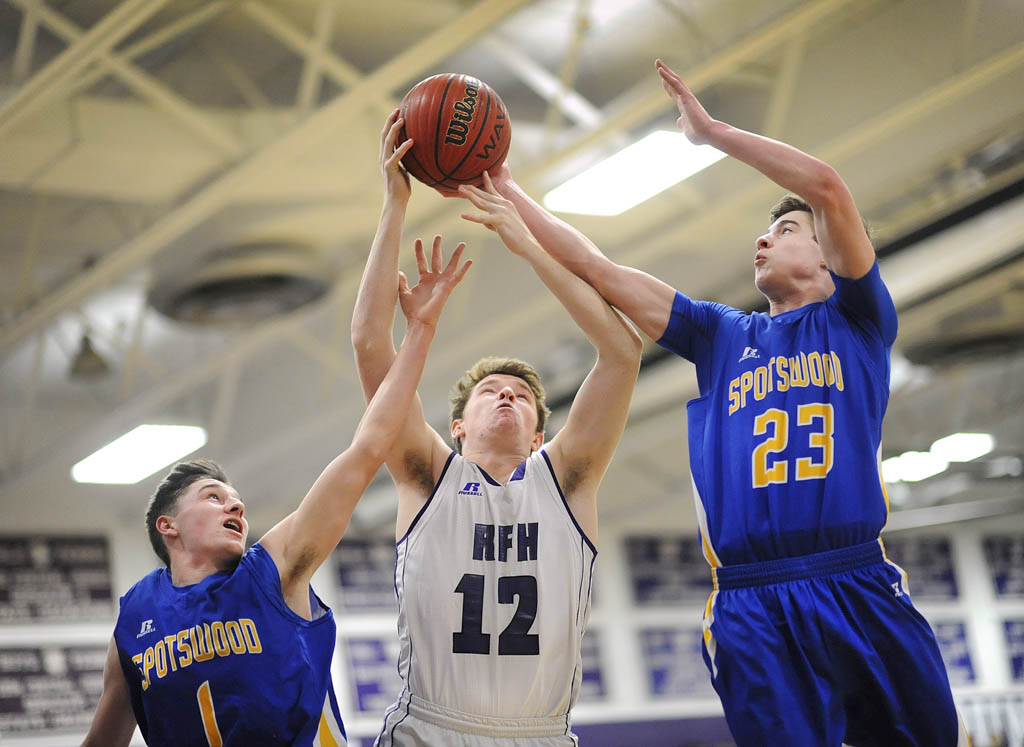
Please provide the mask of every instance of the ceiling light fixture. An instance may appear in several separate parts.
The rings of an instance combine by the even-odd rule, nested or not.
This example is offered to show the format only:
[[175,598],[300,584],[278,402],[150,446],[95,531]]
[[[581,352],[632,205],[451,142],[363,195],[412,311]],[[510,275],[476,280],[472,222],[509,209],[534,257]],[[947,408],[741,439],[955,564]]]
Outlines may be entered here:
[[932,453],[951,462],[967,462],[988,454],[994,449],[995,442],[993,436],[987,433],[972,433],[960,432],[937,440],[929,447]]
[[949,462],[930,452],[907,451],[901,455],[882,461],[882,473],[886,483],[909,482],[916,482],[926,479],[942,472],[947,469]]
[[608,216],[617,215],[663,191],[725,157],[724,153],[708,145],[694,146],[683,134],[666,131],[656,131],[586,170],[547,193],[543,201],[548,209],[558,212]]
[[72,478],[79,483],[112,484],[135,484],[165,466],[203,446],[207,440],[206,430],[197,426],[144,424],[133,429],[74,465],[71,471]]

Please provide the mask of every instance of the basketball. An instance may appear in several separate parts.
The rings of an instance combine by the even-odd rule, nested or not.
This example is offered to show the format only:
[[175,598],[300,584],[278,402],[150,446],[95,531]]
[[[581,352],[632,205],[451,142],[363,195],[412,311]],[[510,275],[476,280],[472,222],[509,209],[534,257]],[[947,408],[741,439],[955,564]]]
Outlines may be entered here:
[[412,137],[414,144],[401,161],[410,174],[428,186],[454,190],[463,184],[479,185],[484,171],[494,169],[504,163],[510,144],[510,124],[505,105],[495,91],[477,78],[462,74],[449,73],[432,76],[415,85],[402,100],[401,115],[405,121],[400,141]]

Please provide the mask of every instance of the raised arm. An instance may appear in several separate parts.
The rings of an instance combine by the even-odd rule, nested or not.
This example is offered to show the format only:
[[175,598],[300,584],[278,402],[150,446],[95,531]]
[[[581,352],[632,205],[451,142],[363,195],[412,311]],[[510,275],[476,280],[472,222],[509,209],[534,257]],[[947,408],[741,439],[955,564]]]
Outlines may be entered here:
[[680,113],[677,123],[693,144],[708,144],[748,164],[785,189],[803,198],[812,208],[817,239],[828,268],[841,277],[859,278],[868,272],[874,264],[875,254],[850,191],[834,168],[822,161],[787,144],[736,128],[712,118],[677,74],[661,61],[657,59],[656,66],[666,90],[675,102]]
[[676,291],[664,282],[642,271],[613,262],[584,234],[569,224],[553,215],[528,195],[513,179],[508,167],[503,165],[495,175],[494,184],[498,192],[513,203],[530,231],[547,253],[595,288],[606,301],[620,310],[651,338],[658,341],[667,328]]
[[406,333],[397,355],[362,417],[350,446],[331,462],[318,478],[297,509],[267,533],[261,542],[277,564],[286,601],[297,612],[308,612],[308,586],[310,577],[340,541],[357,502],[393,447],[405,424],[443,306],[452,290],[463,277],[471,263],[459,267],[462,247],[455,250],[447,266],[440,272],[422,271],[418,285],[410,290],[403,274],[399,280],[399,299],[408,321]]
[[481,213],[462,213],[463,218],[481,224],[495,231],[510,250],[527,261],[540,279],[563,305],[597,351],[597,361],[576,396],[566,423],[546,449],[564,492],[577,519],[590,536],[596,536],[596,496],[598,487],[623,432],[639,367],[641,344],[639,336],[604,300],[596,290],[547,254],[526,226],[513,203],[498,193],[489,177],[484,174],[485,189],[464,185],[460,191]]
[[[403,123],[397,108],[388,117],[381,135],[380,165],[385,187],[385,197],[377,232],[373,241],[358,293],[351,326],[351,334],[357,368],[365,397],[369,401],[391,367],[395,357],[393,330],[395,309],[398,298],[399,250],[407,204],[410,196],[409,176],[401,166],[401,158],[413,144],[410,138],[396,145]],[[400,519],[411,512],[414,517],[420,503],[428,496],[450,450],[444,440],[426,422],[421,401],[417,395],[406,409],[406,419],[392,452],[388,455],[387,466],[398,487]],[[440,272],[441,237],[434,238],[432,272]],[[422,243],[417,238],[416,249],[419,257],[423,255]]]
[[406,211],[411,192],[408,175],[401,166],[401,158],[412,145],[412,139],[395,146],[396,140],[403,124],[397,108],[388,116],[381,134],[380,165],[385,187],[385,196],[378,225],[358,292],[351,325],[351,334],[359,375],[368,402],[388,371],[396,354],[393,342],[393,327],[398,295],[399,250]]
[[103,674],[103,687],[94,717],[82,747],[128,747],[136,727],[136,721],[130,700],[128,686],[121,668],[115,641],[111,637]]

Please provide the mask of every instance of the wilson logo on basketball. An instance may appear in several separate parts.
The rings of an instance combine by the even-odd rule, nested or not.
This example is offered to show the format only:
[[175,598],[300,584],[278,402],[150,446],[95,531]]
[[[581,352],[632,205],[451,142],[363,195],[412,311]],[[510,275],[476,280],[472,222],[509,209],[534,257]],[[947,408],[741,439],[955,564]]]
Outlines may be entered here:
[[476,87],[467,84],[463,99],[454,103],[453,107],[454,111],[453,116],[449,123],[446,134],[445,144],[458,145],[465,145],[466,139],[476,106],[478,91]]

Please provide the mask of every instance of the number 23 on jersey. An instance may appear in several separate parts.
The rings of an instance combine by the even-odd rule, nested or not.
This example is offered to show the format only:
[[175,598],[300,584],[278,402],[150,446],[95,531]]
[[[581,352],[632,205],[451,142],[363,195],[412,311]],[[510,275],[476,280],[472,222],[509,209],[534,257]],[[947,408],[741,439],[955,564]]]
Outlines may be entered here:
[[790,422],[790,414],[783,409],[769,408],[754,418],[753,436],[768,436],[752,450],[752,486],[758,489],[772,484],[786,483],[790,478],[790,460],[777,458],[778,454],[786,449],[791,439],[801,437],[806,433],[807,444],[812,450],[812,455],[795,459],[795,480],[823,479],[832,468],[834,455],[834,411],[831,403],[806,403],[798,406],[794,424]]

